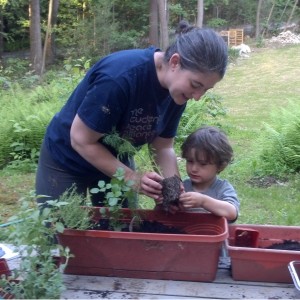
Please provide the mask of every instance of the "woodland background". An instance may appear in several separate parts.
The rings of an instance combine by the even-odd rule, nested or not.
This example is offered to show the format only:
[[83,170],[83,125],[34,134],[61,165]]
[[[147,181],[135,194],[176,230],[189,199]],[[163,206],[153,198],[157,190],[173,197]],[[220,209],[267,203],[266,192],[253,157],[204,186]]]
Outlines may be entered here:
[[185,19],[191,23],[199,26],[211,27],[218,31],[230,28],[243,28],[246,36],[259,40],[289,28],[297,31],[300,12],[300,0],[294,0],[177,0],[52,0],[0,0],[0,57],[5,52],[29,50],[29,54],[32,68],[36,74],[41,75],[49,65],[56,63],[58,59],[88,57],[93,61],[110,52],[126,48],[142,47],[153,44],[165,49],[174,35],[174,31],[180,20]]

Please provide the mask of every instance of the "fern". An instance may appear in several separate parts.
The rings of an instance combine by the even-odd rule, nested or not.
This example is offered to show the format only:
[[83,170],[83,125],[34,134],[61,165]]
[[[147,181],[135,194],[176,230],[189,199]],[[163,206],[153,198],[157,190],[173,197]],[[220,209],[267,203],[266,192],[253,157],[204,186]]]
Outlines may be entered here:
[[189,101],[185,110],[181,118],[177,132],[176,141],[180,146],[189,134],[205,124],[214,125],[219,125],[218,120],[226,115],[226,110],[224,107],[222,102],[223,100],[221,96],[214,94],[210,92],[205,94],[200,101]]
[[300,105],[297,103],[291,103],[287,108],[278,110],[272,114],[272,118],[275,123],[273,125],[265,124],[265,131],[261,138],[257,140],[258,147],[260,148],[259,161],[257,165],[260,169],[260,173],[263,175],[272,175],[280,177],[291,173],[300,172]]

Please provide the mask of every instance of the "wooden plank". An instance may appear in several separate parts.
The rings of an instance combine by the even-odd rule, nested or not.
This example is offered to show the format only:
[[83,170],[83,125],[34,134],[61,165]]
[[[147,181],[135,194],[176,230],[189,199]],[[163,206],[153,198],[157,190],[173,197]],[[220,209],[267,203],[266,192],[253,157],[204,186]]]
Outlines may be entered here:
[[292,284],[284,284],[251,282],[233,281],[228,274],[229,270],[219,270],[216,281],[211,283],[201,282],[172,281],[164,280],[157,280],[139,279],[110,277],[90,276],[64,275],[67,290],[62,295],[63,298],[78,298],[93,299],[97,297],[105,295],[109,299],[131,298],[138,299],[177,299],[181,298],[208,299],[214,298],[223,299],[294,299],[300,296],[299,293]]
[[[60,298],[67,299],[142,299],[205,299],[300,299],[300,293],[293,284],[240,281],[234,281],[231,276],[230,271],[230,259],[227,257],[220,258],[219,267],[215,281],[210,283],[204,282],[173,281],[169,280],[157,280],[125,278],[93,276],[63,275],[66,289]],[[7,261],[10,269],[16,268],[20,262],[18,257]]]

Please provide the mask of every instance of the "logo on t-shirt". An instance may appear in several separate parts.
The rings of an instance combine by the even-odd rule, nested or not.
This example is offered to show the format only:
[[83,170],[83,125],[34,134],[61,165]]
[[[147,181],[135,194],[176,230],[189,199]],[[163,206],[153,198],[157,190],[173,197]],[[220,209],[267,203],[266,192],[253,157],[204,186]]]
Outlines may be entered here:
[[159,122],[160,117],[158,116],[146,115],[143,108],[138,108],[130,111],[130,116],[129,123],[126,127],[124,132],[124,136],[125,136],[139,144],[149,142],[153,140],[157,135],[157,126]]

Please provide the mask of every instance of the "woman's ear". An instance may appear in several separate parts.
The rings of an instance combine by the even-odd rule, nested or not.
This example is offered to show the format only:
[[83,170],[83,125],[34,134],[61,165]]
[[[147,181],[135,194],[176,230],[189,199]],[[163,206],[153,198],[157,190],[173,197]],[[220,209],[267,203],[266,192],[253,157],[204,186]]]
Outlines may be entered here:
[[180,66],[180,55],[178,53],[174,53],[171,57],[169,61],[169,64],[172,69],[174,69]]

